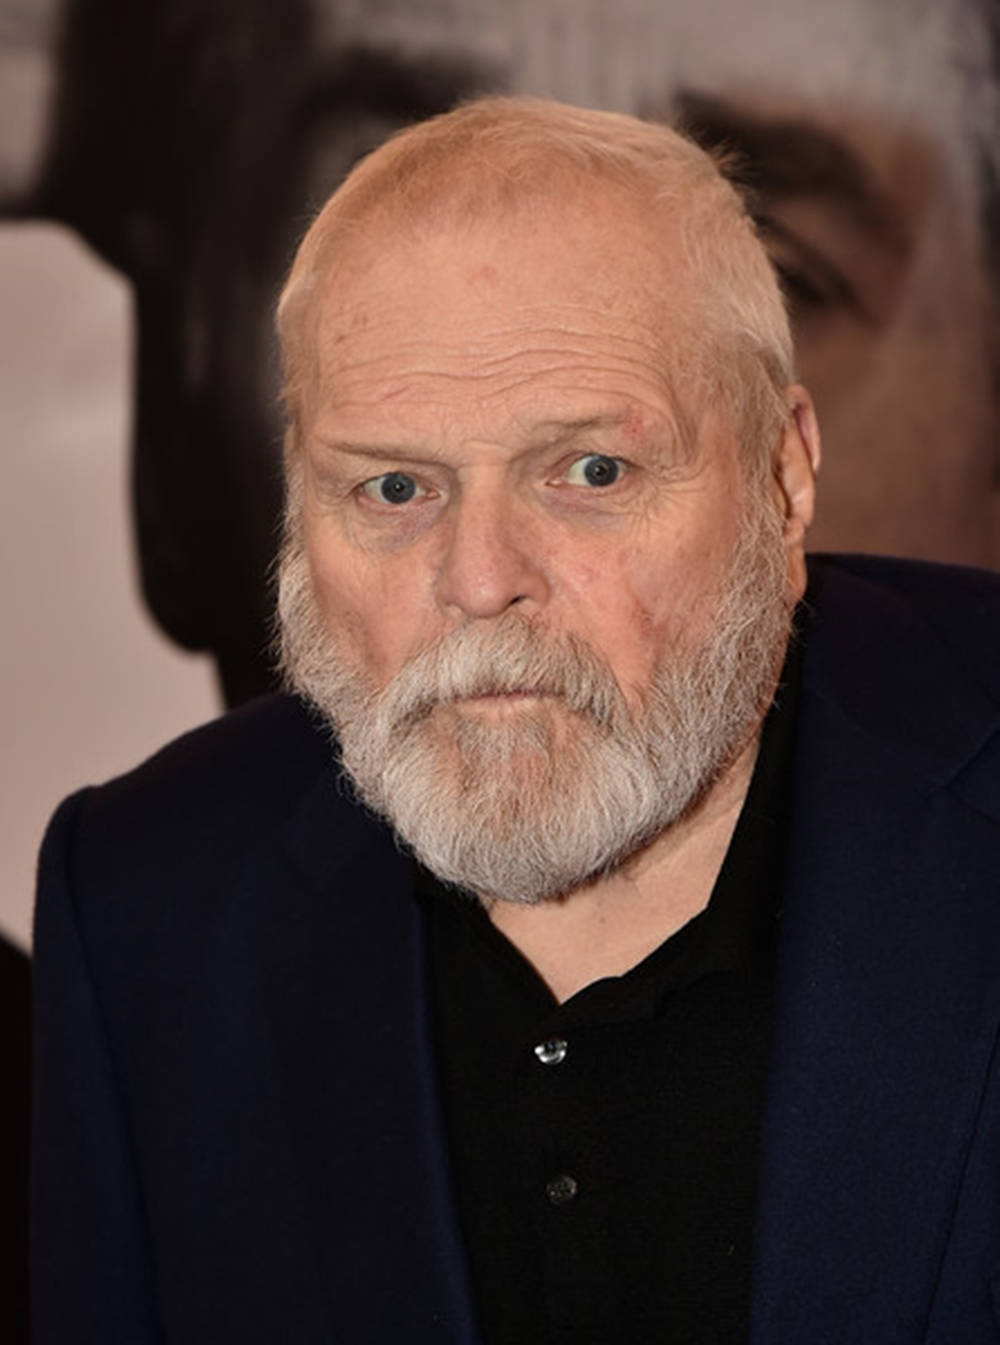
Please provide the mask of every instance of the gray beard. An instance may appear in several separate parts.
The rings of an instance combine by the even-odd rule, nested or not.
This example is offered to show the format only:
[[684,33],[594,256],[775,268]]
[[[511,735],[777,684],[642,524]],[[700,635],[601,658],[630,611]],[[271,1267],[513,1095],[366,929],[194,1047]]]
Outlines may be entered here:
[[[768,498],[751,503],[721,584],[704,598],[707,633],[696,640],[680,641],[658,667],[636,710],[629,707],[605,659],[578,636],[557,634],[513,609],[490,625],[472,622],[455,629],[411,659],[383,690],[374,689],[324,626],[316,605],[299,527],[290,519],[280,569],[279,602],[283,669],[292,686],[319,709],[338,736],[342,763],[363,803],[386,819],[423,864],[441,879],[483,897],[532,905],[556,897],[610,872],[691,811],[752,738],[770,702],[790,631],[781,518]],[[454,703],[465,697],[530,692],[540,698],[496,719],[465,713]]]

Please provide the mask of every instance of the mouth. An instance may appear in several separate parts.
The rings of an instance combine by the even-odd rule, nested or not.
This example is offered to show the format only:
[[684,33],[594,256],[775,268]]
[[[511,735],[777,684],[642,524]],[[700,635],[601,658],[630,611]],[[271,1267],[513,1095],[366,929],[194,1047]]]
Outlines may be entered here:
[[485,692],[457,698],[451,703],[460,711],[467,710],[488,712],[493,711],[501,712],[505,709],[526,708],[554,698],[551,694],[541,691],[514,690],[503,692]]
[[548,694],[540,691],[518,690],[487,692],[476,693],[459,699],[471,702],[484,701],[507,701],[529,699],[538,699]]

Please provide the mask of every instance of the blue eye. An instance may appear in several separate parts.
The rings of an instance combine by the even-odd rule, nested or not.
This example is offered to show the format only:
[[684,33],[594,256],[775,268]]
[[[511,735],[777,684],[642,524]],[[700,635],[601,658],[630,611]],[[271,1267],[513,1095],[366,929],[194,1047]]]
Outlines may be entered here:
[[370,498],[377,501],[392,504],[405,504],[417,496],[418,492],[417,482],[412,476],[401,472],[390,472],[363,482],[360,489]]
[[589,454],[578,459],[571,464],[566,474],[566,481],[575,486],[605,487],[612,484],[620,477],[622,465],[618,459],[600,454]]

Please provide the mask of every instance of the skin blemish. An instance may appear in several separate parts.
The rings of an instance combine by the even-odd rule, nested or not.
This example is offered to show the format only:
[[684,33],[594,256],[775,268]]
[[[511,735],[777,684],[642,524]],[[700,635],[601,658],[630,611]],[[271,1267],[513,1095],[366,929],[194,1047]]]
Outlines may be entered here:
[[479,292],[493,290],[497,288],[500,278],[498,269],[493,264],[485,263],[472,269],[468,274],[467,278],[469,286]]
[[639,593],[630,594],[630,602],[634,627],[640,640],[652,651],[659,646],[662,637],[661,624],[657,619],[651,607],[646,605]]
[[622,433],[628,443],[634,445],[639,443],[644,439],[646,432],[646,426],[644,417],[638,408],[630,408],[626,413],[622,425]]

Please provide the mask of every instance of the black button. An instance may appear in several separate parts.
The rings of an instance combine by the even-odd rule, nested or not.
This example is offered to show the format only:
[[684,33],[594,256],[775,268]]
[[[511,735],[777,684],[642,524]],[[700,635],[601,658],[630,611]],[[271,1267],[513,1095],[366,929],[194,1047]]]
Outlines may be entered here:
[[534,1047],[534,1053],[539,1062],[545,1065],[551,1065],[560,1064],[566,1057],[568,1049],[568,1044],[564,1038],[554,1038],[543,1041]]
[[555,1206],[564,1206],[574,1199],[578,1190],[578,1185],[575,1179],[567,1174],[561,1174],[548,1182],[546,1186],[546,1193],[550,1202]]

